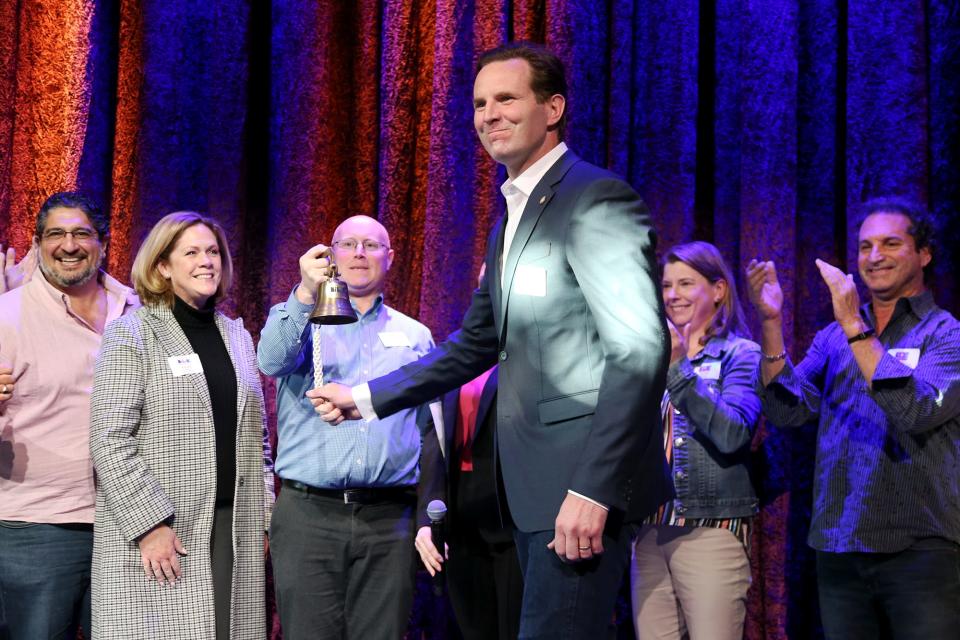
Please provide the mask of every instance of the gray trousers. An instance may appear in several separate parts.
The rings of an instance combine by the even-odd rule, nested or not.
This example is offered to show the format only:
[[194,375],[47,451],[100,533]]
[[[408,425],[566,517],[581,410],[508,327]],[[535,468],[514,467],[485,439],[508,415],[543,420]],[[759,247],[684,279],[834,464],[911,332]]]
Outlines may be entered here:
[[396,640],[402,637],[407,627],[414,593],[415,551],[413,546],[415,501],[408,503],[344,504],[343,500],[305,493],[285,486],[281,491],[272,515],[270,536],[277,606],[285,640],[332,639]]

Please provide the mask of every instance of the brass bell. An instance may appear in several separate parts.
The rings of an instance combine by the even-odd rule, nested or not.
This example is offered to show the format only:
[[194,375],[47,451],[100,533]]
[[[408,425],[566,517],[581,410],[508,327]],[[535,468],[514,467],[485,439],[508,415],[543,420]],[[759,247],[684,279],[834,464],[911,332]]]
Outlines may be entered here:
[[348,287],[339,277],[339,272],[336,266],[332,261],[332,252],[329,248],[319,257],[325,257],[331,260],[331,275],[329,279],[320,284],[317,292],[315,305],[308,319],[313,323],[323,325],[338,325],[356,322],[358,318],[349,300]]

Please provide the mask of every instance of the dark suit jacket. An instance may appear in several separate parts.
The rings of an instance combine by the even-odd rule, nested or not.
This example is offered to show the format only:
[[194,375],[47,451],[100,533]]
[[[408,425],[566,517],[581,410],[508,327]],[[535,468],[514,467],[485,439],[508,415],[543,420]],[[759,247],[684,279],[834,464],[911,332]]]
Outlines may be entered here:
[[551,530],[568,489],[610,506],[629,521],[642,519],[673,494],[663,453],[659,403],[664,389],[669,347],[655,258],[655,238],[645,204],[625,181],[567,152],[552,166],[530,195],[505,262],[501,287],[500,255],[503,241],[503,221],[492,231],[486,254],[486,278],[476,290],[460,330],[419,360],[369,383],[374,409],[382,416],[438,396],[457,387],[499,361],[498,450],[508,504],[517,528],[526,532]]

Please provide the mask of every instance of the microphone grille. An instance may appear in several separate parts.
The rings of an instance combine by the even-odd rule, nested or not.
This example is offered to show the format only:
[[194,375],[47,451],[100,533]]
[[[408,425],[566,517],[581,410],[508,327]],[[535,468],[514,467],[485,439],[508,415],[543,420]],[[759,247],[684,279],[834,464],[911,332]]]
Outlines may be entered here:
[[427,512],[428,518],[432,521],[438,521],[444,518],[447,511],[447,507],[443,501],[437,499],[430,502],[427,507]]

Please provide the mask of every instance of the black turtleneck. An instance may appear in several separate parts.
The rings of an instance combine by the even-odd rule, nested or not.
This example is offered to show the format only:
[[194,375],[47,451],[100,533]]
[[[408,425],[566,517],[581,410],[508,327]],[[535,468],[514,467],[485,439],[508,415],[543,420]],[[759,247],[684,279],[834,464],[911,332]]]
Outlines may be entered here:
[[237,386],[234,367],[214,319],[215,310],[212,305],[203,309],[195,309],[176,296],[173,310],[173,314],[199,358],[203,368],[211,400],[215,430],[217,477],[216,505],[221,506],[232,505],[234,498],[234,489],[236,474]]

